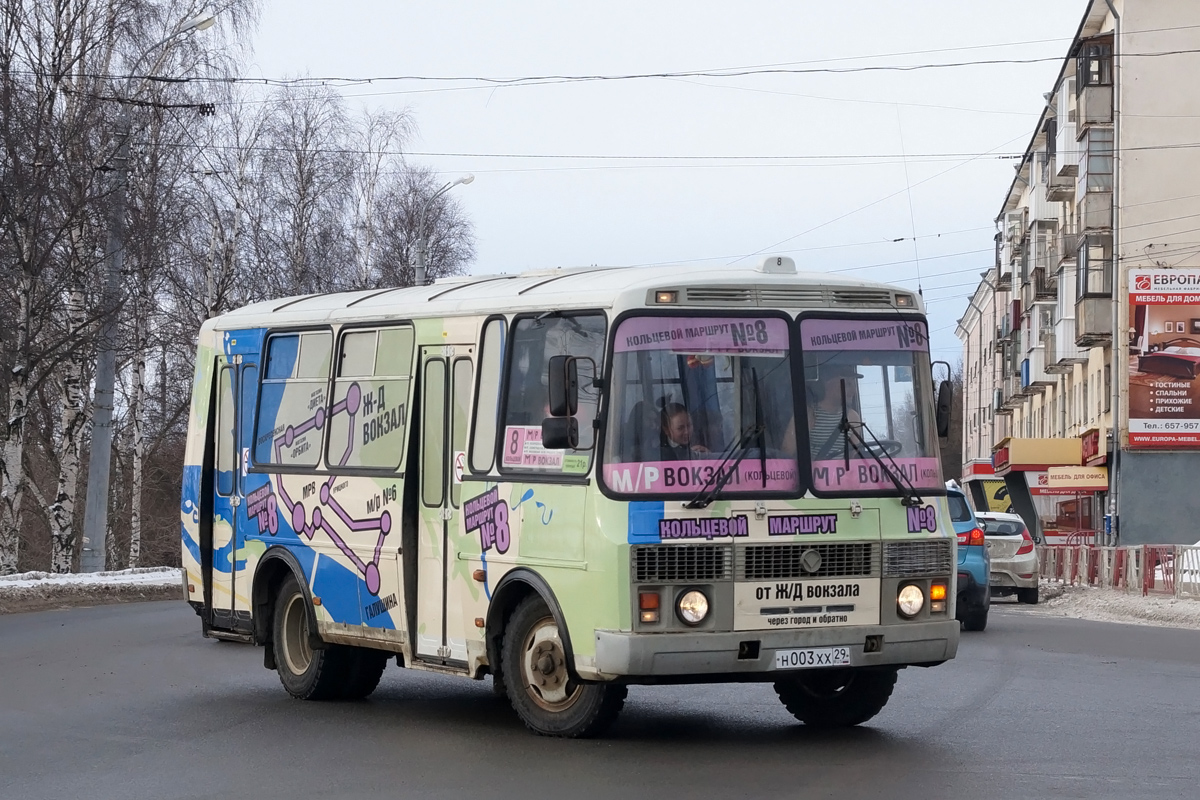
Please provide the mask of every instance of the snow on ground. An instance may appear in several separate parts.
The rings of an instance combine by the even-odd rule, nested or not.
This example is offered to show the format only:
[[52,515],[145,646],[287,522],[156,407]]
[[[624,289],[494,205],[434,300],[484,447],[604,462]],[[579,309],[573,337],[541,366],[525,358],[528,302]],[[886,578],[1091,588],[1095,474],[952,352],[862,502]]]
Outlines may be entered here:
[[155,600],[182,599],[182,581],[180,568],[154,567],[107,572],[76,574],[58,574],[42,572],[29,572],[8,576],[0,576],[0,614],[143,600]]
[[1130,593],[1115,590],[1078,586],[1063,586],[1059,584],[1042,582],[1042,593],[1045,600],[1038,608],[1043,612],[1054,616],[1101,621],[1143,624],[1155,626],[1200,629],[1200,601],[1193,599],[1176,599],[1171,597]]
[[179,568],[169,567],[149,567],[106,572],[59,574],[35,571],[0,577],[0,593],[13,589],[48,588],[59,586],[84,587],[103,584],[112,585],[172,585],[177,586],[181,584],[181,573]]

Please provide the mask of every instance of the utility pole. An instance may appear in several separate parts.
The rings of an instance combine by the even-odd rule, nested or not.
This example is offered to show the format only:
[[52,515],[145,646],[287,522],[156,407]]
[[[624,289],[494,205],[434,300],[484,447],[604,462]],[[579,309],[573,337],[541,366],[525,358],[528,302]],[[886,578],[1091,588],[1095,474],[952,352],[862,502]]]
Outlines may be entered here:
[[[117,132],[118,140],[114,160],[105,269],[105,283],[102,299],[104,315],[101,323],[93,400],[93,418],[84,519],[83,542],[80,565],[83,572],[103,571],[106,565],[113,415],[115,394],[117,327],[119,316],[119,301],[124,263],[125,221],[130,143],[132,136],[132,102],[136,94],[127,85]],[[185,21],[170,35],[145,50],[134,63],[129,80],[133,80],[138,67],[149,54],[181,36],[212,27],[216,17],[208,16]],[[162,61],[162,56],[147,73],[152,76]]]
[[101,303],[105,311],[100,328],[93,403],[93,419],[84,520],[84,534],[80,565],[82,573],[105,570],[108,504],[111,463],[112,419],[114,410],[118,309],[124,261],[125,219],[130,141],[132,130],[130,106],[126,103],[123,107],[118,133],[119,143],[112,170],[109,223],[106,253],[106,278]]
[[424,202],[419,212],[418,227],[417,257],[414,272],[414,286],[422,286],[426,284],[426,268],[427,248],[428,244],[425,229],[426,212],[436,199],[455,186],[470,184],[474,179],[473,174],[468,174],[446,184]]

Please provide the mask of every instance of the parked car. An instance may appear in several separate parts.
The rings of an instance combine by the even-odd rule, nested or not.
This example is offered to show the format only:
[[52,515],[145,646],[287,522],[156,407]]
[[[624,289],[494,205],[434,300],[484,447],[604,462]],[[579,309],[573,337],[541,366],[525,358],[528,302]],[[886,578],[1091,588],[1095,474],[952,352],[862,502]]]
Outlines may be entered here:
[[958,541],[958,557],[957,618],[967,631],[982,631],[986,628],[991,595],[989,589],[990,561],[983,531],[979,524],[964,493],[955,484],[948,484],[947,489],[951,517]]
[[1038,604],[1039,563],[1034,541],[1020,515],[1006,513],[979,512],[977,518],[985,533],[986,545],[991,561],[989,580],[991,596],[996,597],[1011,596],[1015,594],[1020,603]]

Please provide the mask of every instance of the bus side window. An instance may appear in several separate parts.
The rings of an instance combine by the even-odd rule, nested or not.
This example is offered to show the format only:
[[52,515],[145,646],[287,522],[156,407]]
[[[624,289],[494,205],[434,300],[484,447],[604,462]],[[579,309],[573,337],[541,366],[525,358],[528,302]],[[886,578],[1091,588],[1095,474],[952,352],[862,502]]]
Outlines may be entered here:
[[235,449],[235,406],[232,382],[233,368],[226,366],[220,369],[218,381],[218,403],[216,441],[216,486],[218,495],[229,496],[234,491]]
[[546,451],[541,446],[541,424],[549,415],[548,370],[550,358],[559,354],[590,359],[600,372],[607,321],[601,312],[572,314],[527,316],[518,319],[514,325],[510,348],[501,462],[502,468],[553,474],[582,474],[588,471],[595,434],[593,423],[597,412],[599,393],[593,382],[590,366],[585,379],[581,370],[578,412],[579,449]]
[[414,337],[412,327],[403,326],[394,328],[361,330],[351,329],[342,334],[331,404],[327,415],[329,434],[326,445],[326,462],[330,468],[349,467],[378,469],[393,472],[399,469],[406,449],[404,445],[408,411],[407,406]]
[[493,468],[499,410],[500,387],[504,350],[505,320],[500,317],[488,321],[484,328],[479,359],[479,373],[471,449],[470,466],[473,473],[488,473]]
[[254,449],[254,463],[261,465],[315,467],[320,459],[320,447],[325,419],[326,398],[333,337],[328,331],[313,331],[272,336],[268,341],[267,369],[263,378],[256,418]]

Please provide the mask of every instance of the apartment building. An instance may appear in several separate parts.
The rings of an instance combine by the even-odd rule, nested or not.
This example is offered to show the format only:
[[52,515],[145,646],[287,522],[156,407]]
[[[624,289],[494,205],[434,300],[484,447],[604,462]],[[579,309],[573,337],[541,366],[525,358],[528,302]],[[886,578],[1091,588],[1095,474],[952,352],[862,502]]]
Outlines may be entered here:
[[956,331],[964,347],[964,476],[977,508],[1014,509],[1051,542],[1194,543],[1200,535],[1194,522],[1200,515],[1200,297],[1200,83],[1190,77],[1200,73],[1200,3],[1193,0],[1091,0],[996,217],[996,261],[969,299]]

